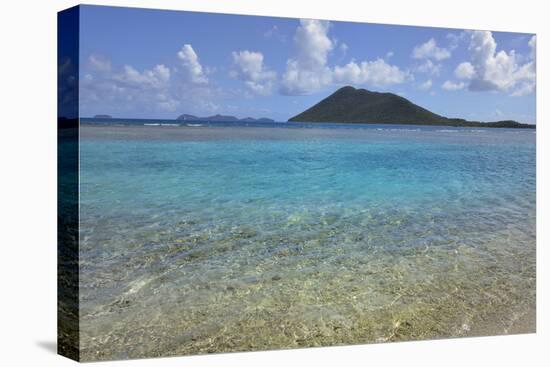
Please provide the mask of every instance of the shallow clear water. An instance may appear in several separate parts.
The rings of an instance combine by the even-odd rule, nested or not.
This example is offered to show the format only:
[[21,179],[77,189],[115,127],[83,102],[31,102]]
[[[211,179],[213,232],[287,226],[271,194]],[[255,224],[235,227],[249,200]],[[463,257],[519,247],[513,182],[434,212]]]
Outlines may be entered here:
[[346,128],[82,126],[81,137],[81,253],[81,341],[84,359],[108,359],[361,343],[534,331],[535,279],[535,132],[528,130],[381,126],[353,128]]

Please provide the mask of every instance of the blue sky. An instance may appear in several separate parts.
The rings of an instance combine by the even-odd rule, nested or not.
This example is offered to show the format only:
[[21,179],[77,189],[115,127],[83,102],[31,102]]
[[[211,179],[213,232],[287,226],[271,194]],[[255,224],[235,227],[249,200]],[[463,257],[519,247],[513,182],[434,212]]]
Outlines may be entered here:
[[218,113],[246,117],[269,117],[279,121],[285,121],[345,85],[399,94],[422,106],[445,116],[488,121],[511,119],[535,124],[535,36],[527,34],[297,19],[91,6],[82,6],[80,32],[80,99],[81,117],[108,114],[118,117],[153,118],[174,118],[183,113],[205,116]]

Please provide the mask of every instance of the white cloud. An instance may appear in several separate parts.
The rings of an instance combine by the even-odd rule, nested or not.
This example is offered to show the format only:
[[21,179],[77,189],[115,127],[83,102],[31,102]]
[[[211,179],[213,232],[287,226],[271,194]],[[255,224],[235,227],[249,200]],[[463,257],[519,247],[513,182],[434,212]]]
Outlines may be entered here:
[[438,47],[436,42],[434,38],[432,38],[425,43],[417,46],[413,50],[412,57],[416,59],[433,59],[439,61],[449,58],[451,55],[450,51],[444,48]]
[[249,90],[256,94],[263,95],[267,95],[271,93],[273,82],[276,78],[276,73],[266,68],[263,63],[264,57],[262,53],[245,50],[244,51],[234,52],[232,54],[234,65],[231,75],[244,81],[245,84]]
[[441,68],[441,64],[437,63],[435,63],[431,60],[430,59],[426,59],[426,60],[415,68],[415,71],[423,73],[425,73],[437,76],[440,74]]
[[463,82],[458,82],[458,83],[448,80],[442,84],[442,88],[449,91],[454,91],[462,89],[465,87],[465,83]]
[[[457,75],[469,76],[469,83],[468,88],[473,91],[498,91],[510,93],[510,95],[517,96],[531,93],[535,89],[536,83],[536,76],[534,54],[536,40],[534,37],[530,39],[529,44],[531,51],[530,55],[524,63],[519,62],[524,58],[513,50],[507,52],[503,50],[497,51],[497,44],[490,31],[472,31],[468,33],[470,37],[470,41],[468,49],[470,54],[470,63],[471,67],[462,66],[463,70],[456,71]],[[473,69],[465,72],[466,68]]]
[[462,62],[456,67],[455,72],[456,77],[460,79],[470,79],[474,76],[475,72],[475,70],[473,66],[470,62]]
[[510,95],[515,97],[522,96],[530,94],[534,91],[536,87],[536,83],[534,81],[532,82],[524,82],[519,85]]
[[105,58],[101,59],[97,58],[85,65],[85,75],[80,84],[81,106],[84,114],[107,113],[122,116],[131,116],[137,113],[154,115],[164,111],[174,112],[179,111],[190,113],[212,113],[218,106],[212,102],[225,93],[207,81],[206,74],[207,68],[203,68],[199,62],[199,58],[190,45],[186,45],[175,56],[179,62],[178,66],[171,68],[162,64],[157,65],[151,68],[140,70],[131,65],[127,65],[117,68],[111,65],[111,61]]
[[446,38],[450,41],[449,48],[452,51],[456,49],[459,45],[459,43],[464,39],[466,32],[462,31],[458,33],[447,33]]
[[160,89],[166,87],[170,80],[170,71],[166,66],[162,65],[156,65],[153,69],[140,72],[131,66],[127,65],[124,66],[122,72],[114,75],[113,79],[118,81],[123,85],[127,87],[147,88]]
[[58,60],[58,83],[59,115],[66,117],[73,118],[78,116],[79,96],[78,92],[79,88],[78,77],[79,70],[77,62],[76,64],[69,58],[67,58]]
[[349,48],[347,44],[345,43],[341,43],[340,46],[340,50],[344,56],[347,52]]
[[333,47],[333,43],[328,36],[328,32],[330,25],[329,21],[311,20],[302,19],[294,37],[295,51],[294,57],[288,60],[286,70],[282,77],[281,86],[281,91],[283,94],[296,95],[308,94],[330,83],[331,77],[331,70],[326,66],[328,54]]
[[376,86],[383,86],[402,83],[409,77],[409,74],[400,70],[397,66],[388,64],[384,60],[380,58],[374,61],[364,61],[359,64],[353,61],[341,67],[337,65],[334,69],[333,78],[334,76],[334,82],[346,84],[366,84]]
[[311,20],[301,20],[295,35],[295,42],[297,46],[297,55],[296,60],[305,68],[310,69],[314,69],[322,67],[326,64],[328,52],[333,48],[333,43],[328,36],[328,32],[330,25],[329,21]]
[[273,25],[268,31],[264,32],[264,37],[269,38],[273,37],[279,30],[277,25]]
[[536,35],[533,35],[530,39],[528,43],[528,47],[529,46],[531,50],[530,52],[530,56],[532,60],[536,60]]
[[386,59],[389,59],[394,56],[394,52],[392,51],[388,51],[386,54]]
[[277,40],[282,43],[286,43],[287,39],[287,37],[284,33],[280,31],[279,27],[277,25],[273,25],[270,29],[263,33],[264,38]]
[[432,87],[432,83],[433,84],[431,79],[429,79],[419,85],[418,87],[420,90],[424,90],[424,91],[428,90]]
[[177,103],[173,96],[167,92],[170,86],[171,72],[169,68],[161,64],[157,65],[151,69],[140,71],[129,65],[125,65],[119,70],[114,70],[110,67],[108,70],[104,68],[99,71],[96,64],[90,64],[89,68],[90,72],[100,72],[94,76],[88,73],[82,80],[80,88],[83,107],[85,108],[91,104],[102,106],[104,102],[112,105],[116,105],[121,110],[133,108],[137,106],[149,106],[150,109],[169,110],[173,110]]
[[310,94],[330,84],[332,80],[332,71],[326,66],[317,70],[312,70],[302,69],[296,60],[291,59],[287,61],[287,67],[281,81],[281,93],[285,95],[305,95]]
[[184,71],[191,82],[198,84],[204,84],[208,82],[208,79],[205,74],[201,64],[200,65],[199,59],[196,53],[190,44],[185,44],[182,48],[177,54],[182,66]]
[[102,56],[96,55],[90,55],[88,59],[88,63],[90,68],[95,71],[100,72],[110,72],[112,67],[111,64],[110,60]]
[[[383,86],[401,83],[413,77],[408,72],[404,71],[380,58],[371,61],[365,60],[360,62],[353,60],[345,65],[332,67],[327,64],[329,52],[335,47],[335,42],[327,35],[331,25],[328,21],[310,20],[301,20],[294,37],[295,47],[295,54],[287,62],[286,69],[281,81],[281,93],[285,95],[303,95],[312,93],[332,84],[364,84],[376,86]],[[342,43],[340,47],[346,44]]]

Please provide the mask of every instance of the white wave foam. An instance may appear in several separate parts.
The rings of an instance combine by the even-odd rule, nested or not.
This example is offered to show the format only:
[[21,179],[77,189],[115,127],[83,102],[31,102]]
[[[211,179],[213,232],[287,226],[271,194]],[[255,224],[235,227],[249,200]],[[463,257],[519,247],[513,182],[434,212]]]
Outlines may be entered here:
[[404,132],[417,132],[422,130],[420,129],[415,129],[397,128],[376,128],[377,131],[386,131],[399,132],[403,131]]
[[147,126],[165,126],[169,127],[180,126],[179,124],[165,123],[145,123],[142,125]]

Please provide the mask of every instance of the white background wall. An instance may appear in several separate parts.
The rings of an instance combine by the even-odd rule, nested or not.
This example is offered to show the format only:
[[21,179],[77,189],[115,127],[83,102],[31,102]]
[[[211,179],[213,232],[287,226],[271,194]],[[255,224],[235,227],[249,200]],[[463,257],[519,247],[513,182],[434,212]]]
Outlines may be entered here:
[[[0,366],[64,366],[74,363],[55,354],[56,326],[56,12],[78,3],[64,0],[32,1],[4,1],[0,14],[0,85],[1,89],[0,108],[0,270],[1,274],[0,307]],[[267,352],[261,352],[106,363],[98,364],[108,366],[250,366],[311,365],[322,366],[343,365],[470,366],[485,365],[490,366],[545,365],[550,359],[548,285],[550,270],[548,215],[550,210],[548,161],[550,148],[548,113],[548,83],[550,23],[544,1],[443,0],[328,1],[288,0],[149,0],[133,1],[112,0],[93,2],[98,4],[296,17],[432,26],[500,30],[537,33],[538,78],[537,93],[537,141],[538,303],[538,333],[530,335],[463,339]]]

